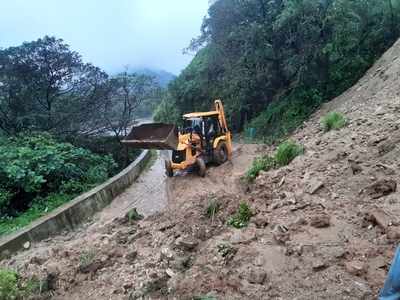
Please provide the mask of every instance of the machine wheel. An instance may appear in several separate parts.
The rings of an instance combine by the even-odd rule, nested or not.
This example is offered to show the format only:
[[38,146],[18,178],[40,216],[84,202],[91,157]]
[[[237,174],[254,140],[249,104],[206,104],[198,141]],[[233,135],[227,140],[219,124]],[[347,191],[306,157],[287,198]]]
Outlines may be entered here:
[[217,146],[214,151],[214,161],[218,164],[220,165],[224,163],[228,160],[228,151],[227,146],[225,142],[219,142]]
[[202,158],[198,157],[196,160],[196,164],[198,169],[198,175],[201,177],[205,177],[206,173],[206,166],[205,162]]
[[170,160],[165,160],[165,165],[166,175],[169,177],[173,177],[173,173],[172,164]]

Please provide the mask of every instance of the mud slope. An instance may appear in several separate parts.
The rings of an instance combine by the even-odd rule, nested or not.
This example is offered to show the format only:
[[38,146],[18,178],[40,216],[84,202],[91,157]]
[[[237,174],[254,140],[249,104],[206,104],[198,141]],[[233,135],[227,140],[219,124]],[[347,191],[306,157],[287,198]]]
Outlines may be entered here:
[[[287,167],[261,174],[252,186],[244,186],[239,179],[256,153],[262,149],[252,146],[240,146],[232,164],[209,169],[206,178],[199,178],[193,175],[179,176],[167,181],[169,200],[166,210],[138,222],[118,218],[97,228],[98,234],[86,239],[71,235],[51,241],[39,251],[31,250],[4,261],[3,265],[18,269],[26,278],[36,273],[50,288],[54,299],[194,299],[199,296],[209,295],[222,299],[375,299],[382,284],[395,248],[400,239],[400,193],[398,189],[400,157],[400,42],[398,42],[382,58],[354,87],[325,106],[293,135],[292,139],[304,145],[306,154],[297,158]],[[225,224],[243,200],[249,203],[254,214],[248,227],[241,230],[233,229]],[[332,110],[344,113],[349,121],[344,129],[324,133],[320,128],[319,117]],[[218,212],[210,218],[206,216],[207,207],[213,202],[218,202]]]

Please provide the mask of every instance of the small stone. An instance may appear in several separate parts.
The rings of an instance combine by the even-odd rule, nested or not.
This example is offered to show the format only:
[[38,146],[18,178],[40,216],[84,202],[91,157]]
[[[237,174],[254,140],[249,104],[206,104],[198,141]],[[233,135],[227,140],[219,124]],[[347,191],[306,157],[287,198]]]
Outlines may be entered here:
[[312,264],[312,267],[313,271],[320,271],[326,268],[327,268],[327,266],[325,262],[320,259],[315,259]]
[[324,183],[321,181],[315,179],[311,179],[306,185],[305,191],[310,194],[314,194],[320,189],[324,186]]
[[135,250],[134,250],[130,251],[130,252],[126,254],[125,258],[129,261],[132,262],[137,258],[138,254],[139,253]]
[[322,214],[318,214],[311,216],[310,220],[310,224],[312,227],[319,228],[329,227],[330,225],[330,217],[329,215],[325,213],[320,213]]
[[165,270],[166,274],[170,277],[172,278],[172,277],[176,276],[175,272],[171,269],[169,268]]
[[258,227],[256,228],[265,228],[269,223],[268,217],[262,215],[258,215],[252,219],[253,223]]
[[280,225],[276,225],[272,232],[275,240],[279,243],[284,243],[290,240],[290,234],[286,226]]
[[175,244],[179,249],[187,251],[191,251],[195,249],[197,247],[198,243],[199,242],[195,239],[188,237],[185,238],[181,237],[175,241]]
[[361,276],[365,274],[366,272],[366,266],[363,262],[357,261],[353,261],[349,262],[346,262],[345,265],[346,271],[351,274],[355,276]]
[[168,248],[166,247],[161,249],[161,259],[172,260],[174,256],[173,252]]
[[31,247],[31,243],[28,241],[23,244],[23,248],[27,250]]
[[45,263],[47,259],[43,257],[38,256],[34,256],[30,259],[30,263],[33,264],[39,265],[39,266],[44,264]]
[[264,269],[257,267],[250,269],[247,275],[247,279],[249,283],[256,284],[262,284],[266,281],[267,277],[267,274],[265,270],[264,272]]

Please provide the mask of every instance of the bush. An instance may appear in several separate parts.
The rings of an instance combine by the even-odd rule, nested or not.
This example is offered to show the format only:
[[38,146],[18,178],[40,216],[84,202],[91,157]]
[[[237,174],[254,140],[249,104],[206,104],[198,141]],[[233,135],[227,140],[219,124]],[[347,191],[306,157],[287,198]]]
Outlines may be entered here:
[[304,152],[304,150],[302,146],[298,145],[292,141],[286,141],[278,146],[277,150],[275,154],[275,161],[277,166],[279,167],[288,165],[293,159]]
[[71,144],[58,142],[49,135],[20,136],[0,140],[0,233],[4,233],[28,224],[29,222],[98,184],[103,182],[116,170],[116,164],[110,156],[102,156],[94,154],[88,150],[75,147]]
[[244,180],[248,182],[253,182],[258,176],[261,171],[269,171],[269,170],[288,165],[293,159],[304,152],[304,148],[297,144],[292,141],[286,141],[278,146],[276,153],[272,156],[267,155],[259,158],[255,158],[250,169],[245,173]]
[[206,210],[206,216],[211,219],[214,220],[215,215],[217,214],[220,209],[220,204],[217,199],[212,199],[210,200],[209,201]]
[[337,130],[345,126],[347,121],[343,114],[336,112],[330,112],[325,116],[321,118],[321,125],[324,131],[327,132],[331,130]]
[[246,173],[245,178],[248,182],[251,182],[255,180],[261,171],[267,171],[271,169],[275,168],[276,163],[274,157],[268,156],[264,156],[262,157],[256,158],[253,162],[251,167],[250,168]]
[[250,219],[252,215],[252,212],[250,208],[247,203],[243,202],[239,204],[239,206],[238,210],[235,215],[234,215],[228,220],[228,224],[238,229],[242,228],[247,226]]
[[5,300],[13,300],[17,299],[20,295],[21,294],[20,290],[18,286],[18,274],[10,270],[0,269],[0,299]]

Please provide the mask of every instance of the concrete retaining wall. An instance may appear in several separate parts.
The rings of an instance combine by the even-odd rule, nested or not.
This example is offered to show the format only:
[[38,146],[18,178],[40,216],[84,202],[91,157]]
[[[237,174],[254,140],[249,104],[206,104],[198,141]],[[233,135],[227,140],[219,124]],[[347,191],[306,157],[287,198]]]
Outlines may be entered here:
[[111,203],[113,199],[121,193],[137,179],[151,157],[151,152],[146,150],[129,166],[121,172],[101,185],[83,194],[34,222],[24,229],[8,236],[0,240],[0,253],[6,250],[12,253],[23,248],[23,244],[27,242],[37,242],[59,233],[65,230],[70,230],[87,221],[95,214]]

